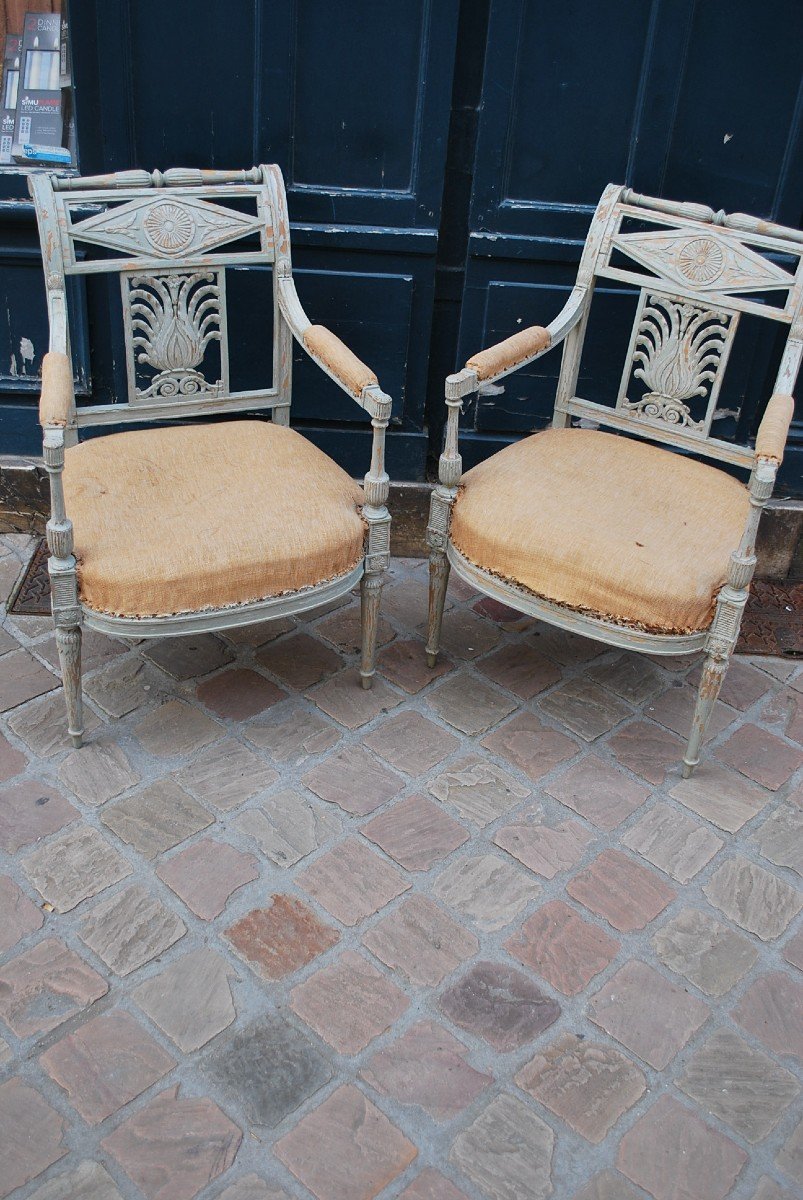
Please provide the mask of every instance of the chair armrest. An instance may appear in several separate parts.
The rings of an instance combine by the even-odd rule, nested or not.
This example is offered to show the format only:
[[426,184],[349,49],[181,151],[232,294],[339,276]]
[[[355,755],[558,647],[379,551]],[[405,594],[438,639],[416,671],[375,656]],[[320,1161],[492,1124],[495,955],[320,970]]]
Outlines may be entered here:
[[551,347],[551,336],[547,328],[539,326],[531,326],[472,356],[466,363],[466,368],[475,372],[479,382],[484,382],[503,373],[514,370],[526,361],[530,361]]
[[39,423],[44,428],[64,428],[74,420],[74,401],[72,368],[68,357],[63,353],[52,351],[45,354],[42,365],[42,386],[39,405]]
[[770,400],[760,423],[755,442],[755,460],[766,459],[781,464],[789,429],[794,413],[795,402],[793,396],[783,393],[775,393]]
[[288,264],[282,262],[279,266],[278,289],[279,307],[293,335],[309,356],[348,394],[375,419],[387,424],[391,414],[392,400],[380,389],[376,374],[368,367],[333,333],[325,327],[312,325],[300,302]]
[[326,327],[321,325],[309,325],[303,332],[303,344],[310,356],[326,368],[346,390],[350,391],[356,398],[360,398],[365,387],[378,386],[378,379],[375,373],[350,350],[341,339]]

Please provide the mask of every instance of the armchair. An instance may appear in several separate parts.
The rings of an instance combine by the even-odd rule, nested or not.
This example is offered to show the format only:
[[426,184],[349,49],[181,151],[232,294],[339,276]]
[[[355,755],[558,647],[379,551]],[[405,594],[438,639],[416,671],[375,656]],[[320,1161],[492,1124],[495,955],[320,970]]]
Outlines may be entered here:
[[[427,658],[432,667],[438,654],[445,593],[451,568],[480,591],[547,622],[615,646],[666,656],[702,650],[705,660],[682,773],[687,777],[698,763],[706,726],[734,650],[755,564],[755,540],[761,512],[771,495],[793,413],[792,393],[803,353],[803,233],[753,218],[640,195],[617,185],[608,185],[594,214],[573,289],[561,313],[545,328],[534,326],[470,358],[463,369],[446,379],[447,428],[429,517],[430,589]],[[463,475],[457,439],[463,400],[561,345],[563,354],[551,428],[508,446]],[[751,449],[716,437],[711,428],[729,355],[742,313],[778,321],[789,330],[776,384]],[[619,391],[612,404],[578,397],[579,366],[596,278],[627,284],[635,296],[635,317]],[[697,456],[749,471],[748,486]]]
[[[241,171],[131,171],[99,177],[69,178],[41,175],[30,178],[43,252],[50,327],[50,349],[43,363],[40,420],[51,489],[51,515],[47,525],[52,603],[70,734],[76,747],[82,741],[81,638],[83,625],[114,635],[152,637],[230,628],[315,608],[362,584],[361,685],[370,687],[374,677],[379,601],[389,554],[388,476],[384,468],[384,438],[392,406],[373,373],[327,328],[312,325],[299,302],[292,275],[285,187],[277,166],[260,166]],[[119,274],[128,388],[124,402],[75,406],[66,296],[68,277]],[[373,428],[372,457],[362,488],[309,441],[290,428],[292,337],[369,416]],[[273,270],[273,379],[267,388],[233,391],[230,382],[226,288],[227,268],[266,270]],[[99,436],[78,444],[83,428],[157,422],[163,427]],[[251,413],[270,409],[271,421],[247,419],[188,425],[188,418]]]

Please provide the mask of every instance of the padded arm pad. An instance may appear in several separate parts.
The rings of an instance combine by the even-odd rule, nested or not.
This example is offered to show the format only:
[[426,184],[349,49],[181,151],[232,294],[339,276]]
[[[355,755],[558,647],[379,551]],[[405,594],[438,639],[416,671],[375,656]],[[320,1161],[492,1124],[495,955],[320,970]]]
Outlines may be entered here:
[[478,353],[467,361],[466,367],[476,372],[479,381],[481,382],[504,371],[511,370],[525,360],[533,357],[550,346],[551,338],[549,331],[541,326],[532,326]]
[[789,429],[794,413],[794,399],[790,394],[776,393],[770,399],[758,429],[755,446],[755,457],[773,460],[779,464],[782,460]]
[[42,365],[42,387],[39,406],[39,422],[42,427],[50,426],[65,427],[70,421],[74,408],[72,367],[68,357],[63,353],[52,351],[45,354]]
[[320,359],[337,379],[359,399],[365,387],[379,384],[376,374],[357,357],[337,336],[324,326],[318,325],[309,325],[303,333],[304,345],[315,358]]

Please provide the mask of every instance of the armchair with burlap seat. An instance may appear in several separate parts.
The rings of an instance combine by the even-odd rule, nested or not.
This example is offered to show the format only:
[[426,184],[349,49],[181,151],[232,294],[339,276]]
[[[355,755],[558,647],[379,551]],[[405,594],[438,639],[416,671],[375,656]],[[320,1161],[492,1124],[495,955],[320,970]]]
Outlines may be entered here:
[[[384,438],[392,406],[373,373],[331,331],[308,320],[293,285],[284,183],[277,166],[261,166],[242,171],[133,171],[91,178],[32,176],[30,181],[40,229],[50,321],[50,351],[44,358],[40,414],[51,489],[51,516],[47,526],[52,603],[71,739],[82,744],[81,633],[83,625],[113,635],[142,638],[228,629],[317,608],[348,593],[358,582],[362,590],[361,682],[370,688],[374,676],[380,594],[389,556],[388,476],[384,468]],[[75,406],[66,299],[68,278],[115,272],[120,279],[128,387],[125,401]],[[370,417],[373,432],[371,464],[361,487],[308,439],[290,428],[292,338]],[[273,377],[269,387],[235,391],[230,384],[226,269],[263,271],[272,267]],[[162,426],[109,434],[78,443],[79,429],[152,421]],[[234,416],[270,409],[271,421]],[[197,423],[214,414],[229,420]]]
[[[594,215],[572,293],[558,317],[546,327],[533,326],[476,355],[446,381],[447,427],[429,518],[430,592],[427,658],[435,666],[450,568],[481,592],[544,621],[615,646],[666,656],[702,651],[705,659],[682,773],[689,775],[698,762],[706,727],[734,649],[756,561],[755,544],[760,515],[772,492],[794,410],[792,394],[803,351],[803,233],[753,218],[635,194],[622,186],[608,185]],[[563,353],[551,427],[506,447],[464,474],[457,443],[463,402],[560,345]],[[742,313],[769,318],[789,329],[781,366],[752,448],[716,437],[712,430],[724,372]],[[635,317],[618,395],[610,405],[577,396],[580,363],[595,279],[614,280],[636,290]],[[750,472],[746,484],[703,458]]]

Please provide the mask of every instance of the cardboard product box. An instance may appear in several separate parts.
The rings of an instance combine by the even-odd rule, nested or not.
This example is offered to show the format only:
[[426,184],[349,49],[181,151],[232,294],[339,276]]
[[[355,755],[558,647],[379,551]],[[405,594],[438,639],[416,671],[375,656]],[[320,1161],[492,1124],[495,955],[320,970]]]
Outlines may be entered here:
[[59,14],[43,13],[26,13],[22,37],[21,74],[12,149],[14,160],[25,162],[63,162],[67,160],[67,153],[62,147],[63,131],[62,95],[59,81],[61,56],[61,19]]
[[59,85],[62,89],[71,86],[72,81],[71,74],[71,52],[68,29],[69,23],[67,17],[62,13],[60,31],[60,55],[59,78]]
[[0,106],[0,165],[13,163],[12,148],[19,86],[22,36],[16,35],[6,35],[4,48],[2,82],[2,102]]

